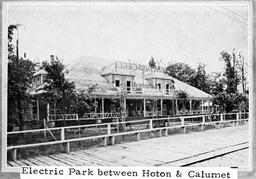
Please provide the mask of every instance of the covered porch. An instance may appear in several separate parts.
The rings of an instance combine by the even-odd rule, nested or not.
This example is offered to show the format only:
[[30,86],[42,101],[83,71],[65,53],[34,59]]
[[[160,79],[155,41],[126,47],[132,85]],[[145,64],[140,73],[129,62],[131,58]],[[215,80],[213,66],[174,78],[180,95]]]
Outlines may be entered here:
[[212,105],[209,98],[208,100],[207,98],[203,99],[191,98],[185,101],[180,99],[174,98],[150,98],[146,97],[140,98],[125,98],[121,100],[117,98],[110,98],[103,97],[99,98],[96,98],[97,104],[94,109],[89,113],[85,113],[82,118],[102,118],[121,117],[121,112],[120,108],[124,109],[125,117],[136,117],[140,118],[149,117],[160,117],[180,115],[190,115],[212,113]]

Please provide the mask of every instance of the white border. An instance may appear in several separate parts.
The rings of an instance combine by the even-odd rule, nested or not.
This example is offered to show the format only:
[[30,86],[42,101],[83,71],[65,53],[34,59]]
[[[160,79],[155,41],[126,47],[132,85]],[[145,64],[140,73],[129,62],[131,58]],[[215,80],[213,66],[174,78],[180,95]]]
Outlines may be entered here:
[[253,60],[253,24],[254,17],[253,16],[253,1],[255,4],[255,0],[251,1],[219,1],[195,2],[191,1],[187,2],[176,2],[178,1],[164,2],[160,1],[158,2],[144,1],[146,2],[139,1],[131,2],[127,1],[123,2],[112,2],[108,1],[98,2],[78,2],[80,1],[72,2],[55,1],[45,2],[30,1],[24,2],[6,2],[8,1],[2,3],[2,38],[2,53],[1,76],[2,74],[1,83],[1,103],[1,114],[2,119],[0,127],[1,127],[1,136],[5,136],[1,138],[1,171],[8,172],[19,172],[19,168],[12,168],[8,167],[6,162],[7,158],[7,153],[6,148],[7,144],[7,140],[6,136],[7,128],[6,124],[7,114],[7,76],[7,60],[7,41],[8,43],[7,33],[8,21],[8,5],[72,5],[122,5],[145,5],[145,3],[148,5],[166,4],[167,5],[189,5],[193,4],[200,5],[205,5],[212,4],[210,5],[218,4],[243,5],[247,4],[249,9],[248,30],[248,49],[249,71],[250,80],[249,82],[250,90],[249,88],[250,94],[249,101],[250,107],[249,114],[250,118],[249,123],[249,132],[250,148],[249,163],[249,167],[239,169],[239,176],[248,178],[248,173],[255,171],[255,159],[256,151],[254,139],[256,130],[255,119],[256,115],[255,110],[255,106],[253,106],[253,103],[256,99],[255,94],[256,86],[255,88],[256,83],[254,83],[253,76],[255,76],[255,63]]

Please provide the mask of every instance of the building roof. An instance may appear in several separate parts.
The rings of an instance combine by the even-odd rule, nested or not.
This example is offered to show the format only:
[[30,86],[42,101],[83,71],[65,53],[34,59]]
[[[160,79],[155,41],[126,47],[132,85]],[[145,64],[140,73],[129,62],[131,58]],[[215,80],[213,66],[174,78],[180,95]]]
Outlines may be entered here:
[[38,70],[35,74],[34,72],[33,78],[34,77],[41,75],[47,75],[48,73],[43,69]]
[[102,94],[116,95],[117,91],[115,87],[110,84],[106,78],[105,78],[100,74],[102,66],[97,62],[84,60],[84,59],[79,60],[74,67],[73,65],[67,76],[68,79],[75,82],[76,90],[81,91],[86,91],[95,84],[95,90],[92,92],[95,94],[104,95]]
[[135,76],[134,72],[133,74],[134,70],[129,69],[119,68],[116,67],[116,63],[113,63],[108,66],[104,68],[103,69],[101,73],[101,75],[106,76],[104,75],[115,74],[120,75],[131,76]]
[[213,97],[209,94],[203,91],[192,86],[187,84],[172,77],[170,77],[174,80],[175,84],[175,89],[178,90],[182,90],[186,91],[189,96],[189,97],[194,98],[209,98]]
[[153,79],[153,78],[157,79],[161,79],[172,80],[173,78],[168,75],[164,73],[158,72],[152,72],[150,73],[146,75],[145,74],[145,79]]
[[[93,93],[99,95],[110,96],[117,95],[119,90],[112,84],[107,80],[106,75],[112,74],[130,76],[134,77],[135,84],[142,84],[143,82],[142,88],[143,94],[131,93],[127,95],[131,96],[133,95],[136,96],[153,96],[151,95],[159,96],[163,96],[163,93],[159,94],[159,90],[155,89],[149,82],[150,79],[163,79],[170,80],[174,81],[175,90],[181,90],[186,91],[190,98],[211,98],[212,96],[194,87],[176,79],[162,72],[144,71],[140,69],[132,68],[121,68],[117,67],[116,63],[112,63],[108,66],[104,67],[100,65],[99,61],[95,62],[86,60],[87,61],[78,62],[76,66],[73,66],[68,75],[67,78],[75,82],[76,89],[80,91],[84,90],[85,91],[89,89],[93,85],[97,86]],[[169,98],[176,98],[175,93],[172,93],[167,96]],[[102,70],[99,68],[102,67]]]

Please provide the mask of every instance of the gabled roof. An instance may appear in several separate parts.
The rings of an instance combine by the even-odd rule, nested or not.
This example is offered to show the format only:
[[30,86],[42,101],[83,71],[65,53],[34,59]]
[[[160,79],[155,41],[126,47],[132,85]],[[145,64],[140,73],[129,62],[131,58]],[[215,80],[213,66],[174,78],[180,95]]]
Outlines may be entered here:
[[164,73],[158,72],[150,72],[149,74],[145,74],[145,79],[155,79],[153,78],[157,79],[161,79],[172,80],[173,78],[168,75]]
[[192,86],[187,84],[172,77],[170,77],[174,80],[175,84],[175,89],[178,90],[182,90],[186,91],[189,96],[189,97],[194,98],[209,98],[213,97],[209,94],[203,91]]
[[133,72],[135,71],[133,70],[121,68],[117,68],[115,65],[115,63],[112,63],[112,64],[106,67],[102,70],[101,75],[106,76],[104,75],[113,74],[121,75],[130,76],[135,76]]
[[81,91],[87,91],[91,86],[95,85],[96,87],[95,91],[93,91],[93,93],[98,94],[105,94],[116,95],[117,91],[115,87],[114,87],[109,83],[107,79],[100,75],[100,73],[102,66],[99,65],[99,62],[90,61],[83,59],[79,60],[81,61],[76,62],[76,63],[70,70],[67,76],[67,80],[68,79],[75,82],[76,90]]
[[48,73],[43,69],[38,70],[35,74],[34,72],[33,78],[34,77],[41,75],[47,75]]
[[[150,83],[148,80],[153,78],[170,80],[174,81],[175,90],[182,90],[186,91],[191,98],[211,98],[212,96],[194,87],[176,79],[164,73],[160,72],[154,72],[150,71],[144,72],[144,81],[143,79],[143,71],[138,69],[137,70],[121,68],[116,68],[115,63],[110,64],[109,66],[105,67],[101,71],[100,69],[104,65],[100,66],[100,61],[95,62],[86,60],[81,62],[77,63],[75,67],[72,68],[67,76],[67,78],[75,82],[76,88],[78,90],[88,90],[89,86],[95,85],[96,87],[95,94],[104,95],[117,95],[118,93],[117,89],[103,76],[110,74],[116,74],[128,76],[133,76],[134,80],[137,84],[141,84],[144,82],[145,90],[151,90],[149,89],[156,90],[152,87],[150,87]],[[175,98],[175,94],[170,94],[169,97],[171,98]],[[138,95],[137,93],[133,95]]]

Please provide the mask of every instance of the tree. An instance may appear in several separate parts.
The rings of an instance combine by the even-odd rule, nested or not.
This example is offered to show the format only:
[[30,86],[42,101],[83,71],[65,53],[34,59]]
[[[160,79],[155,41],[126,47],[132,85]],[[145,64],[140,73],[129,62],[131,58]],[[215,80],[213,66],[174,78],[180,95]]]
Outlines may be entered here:
[[64,122],[64,127],[66,124],[66,119],[65,117],[67,106],[69,106],[74,102],[76,94],[75,91],[75,87],[74,82],[71,82],[65,78],[65,76],[68,72],[65,65],[62,62],[59,58],[52,55],[50,63],[46,61],[43,62],[41,68],[44,68],[47,72],[48,73],[45,87],[43,88],[46,90],[51,101],[54,101],[54,105],[55,103],[59,108],[63,116]]
[[242,52],[239,52],[238,57],[236,61],[236,66],[238,73],[240,76],[240,80],[242,84],[242,89],[244,94],[248,93],[247,92],[247,77],[246,79],[247,72],[246,68],[248,65],[245,61],[244,56],[240,53]]
[[17,30],[17,25],[10,25],[8,28],[8,129],[12,131],[12,126],[15,121],[17,122],[20,128],[20,130],[23,130],[24,122],[22,110],[23,112],[25,109],[24,107],[27,102],[30,98],[30,96],[28,92],[29,87],[30,89],[31,80],[35,71],[35,66],[37,65],[28,59],[20,58],[18,55],[18,39],[15,41],[17,41],[16,46],[16,54],[14,51],[15,47],[13,43],[13,32],[16,28]]
[[149,67],[153,68],[154,70],[156,67],[156,63],[153,57],[151,57],[149,61]]
[[238,111],[243,107],[245,111],[248,111],[249,103],[248,104],[248,99],[246,96],[246,95],[239,93],[227,93],[226,91],[222,91],[224,92],[219,93],[215,95],[214,94],[213,101],[213,105],[219,105],[223,112],[227,112],[228,113],[234,111]]
[[207,91],[208,93],[209,89],[209,86],[207,86],[207,78],[205,68],[205,64],[199,64],[197,68],[196,77],[195,75],[195,80],[194,80],[195,82],[194,87],[195,87],[203,91]]
[[237,85],[239,84],[239,80],[237,76],[237,73],[235,68],[236,64],[236,54],[233,52],[231,56],[228,52],[224,51],[222,51],[221,54],[221,60],[223,60],[225,62],[226,66],[224,75],[225,75],[226,79],[226,83],[227,87],[226,90],[227,93],[237,93]]
[[[239,76],[238,71],[239,69],[243,77],[241,79],[243,87],[243,91],[245,87],[243,83],[245,83],[245,73],[244,60],[240,53],[238,54],[233,50],[232,54],[227,53],[229,52],[223,51],[221,53],[221,60],[223,60],[224,61],[226,65],[224,74],[225,80],[218,78],[222,75],[219,74],[213,81],[215,81],[215,88],[216,89],[212,88],[214,96],[213,100],[213,104],[218,105],[219,105],[222,110],[226,112],[229,112],[243,110],[248,110],[248,98],[245,93],[245,90],[242,94],[238,92],[237,87],[239,83]],[[225,85],[226,89],[224,91],[224,87]],[[215,80],[218,79],[220,80]]]
[[222,93],[224,90],[225,83],[226,81],[223,76],[222,73],[218,72],[214,72],[216,73],[212,73],[208,76],[210,77],[208,81],[209,85],[209,94],[216,95],[219,93]]
[[169,64],[166,69],[166,71],[165,71],[168,75],[173,77],[190,85],[194,86],[195,83],[196,71],[188,65],[184,63],[180,62],[180,63]]
[[73,110],[77,113],[79,117],[83,117],[84,114],[87,113],[91,112],[92,109],[96,107],[97,107],[97,101],[93,100],[93,97],[91,92],[93,91],[90,87],[86,92],[84,91],[77,92],[76,95],[75,99],[74,104],[73,103],[74,108]]
[[181,108],[182,110],[186,109],[186,104],[188,101],[189,96],[186,91],[182,90],[177,90],[179,91],[175,91],[175,95],[177,98],[181,103]]

